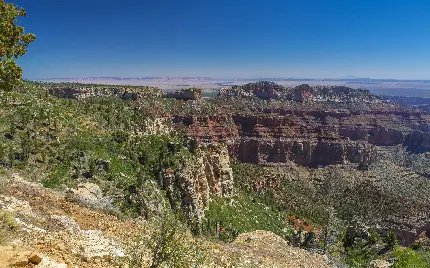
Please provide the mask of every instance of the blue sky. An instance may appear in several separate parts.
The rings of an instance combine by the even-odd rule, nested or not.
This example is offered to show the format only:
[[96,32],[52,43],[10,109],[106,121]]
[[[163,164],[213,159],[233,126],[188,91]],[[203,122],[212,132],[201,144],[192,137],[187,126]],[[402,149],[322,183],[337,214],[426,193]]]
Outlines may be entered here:
[[17,4],[26,8],[28,16],[21,22],[27,30],[36,34],[38,38],[30,47],[27,55],[19,60],[26,78],[110,76],[134,77],[147,76],[193,76],[232,77],[296,77],[337,78],[352,74],[360,77],[414,79],[430,79],[430,1],[426,0],[311,0],[151,0],[124,0],[120,1],[98,0],[14,0]]

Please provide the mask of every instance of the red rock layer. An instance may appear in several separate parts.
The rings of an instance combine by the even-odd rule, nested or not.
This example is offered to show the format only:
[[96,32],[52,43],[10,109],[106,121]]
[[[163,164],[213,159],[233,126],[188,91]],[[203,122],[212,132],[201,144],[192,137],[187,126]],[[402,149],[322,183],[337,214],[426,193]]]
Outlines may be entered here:
[[263,164],[268,163],[287,163],[291,161],[304,166],[313,166],[348,163],[356,163],[366,166],[375,159],[374,145],[383,146],[389,146],[409,143],[414,148],[418,148],[422,151],[429,150],[428,142],[430,135],[424,129],[429,126],[430,119],[418,113],[402,111],[379,111],[356,113],[352,113],[345,109],[326,111],[291,111],[283,109],[277,111],[272,110],[262,114],[242,115],[204,116],[176,117],[173,122],[176,127],[185,129],[188,135],[205,142],[228,142],[230,154],[240,160],[246,162]]

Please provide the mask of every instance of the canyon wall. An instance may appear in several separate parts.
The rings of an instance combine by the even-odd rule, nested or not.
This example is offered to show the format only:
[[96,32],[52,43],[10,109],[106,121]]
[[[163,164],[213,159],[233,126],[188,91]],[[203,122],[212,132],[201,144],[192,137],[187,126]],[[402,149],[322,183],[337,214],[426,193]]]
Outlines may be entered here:
[[[200,115],[174,116],[172,121],[174,126],[185,131],[189,135],[204,143],[223,142],[228,144],[230,155],[244,162],[262,164],[285,164],[291,162],[301,165],[313,167],[335,164],[356,163],[365,168],[377,158],[375,146],[405,145],[411,152],[430,152],[430,119],[422,113],[406,109],[392,102],[384,101],[364,90],[358,90],[342,87],[310,87],[306,85],[300,86],[291,92],[275,84],[258,84],[224,89],[219,92],[224,102],[239,102],[245,98],[253,98],[265,100],[269,108],[264,108],[257,112],[249,113],[239,111],[227,112],[220,115]],[[280,108],[270,108],[272,101],[281,99],[285,100]]]

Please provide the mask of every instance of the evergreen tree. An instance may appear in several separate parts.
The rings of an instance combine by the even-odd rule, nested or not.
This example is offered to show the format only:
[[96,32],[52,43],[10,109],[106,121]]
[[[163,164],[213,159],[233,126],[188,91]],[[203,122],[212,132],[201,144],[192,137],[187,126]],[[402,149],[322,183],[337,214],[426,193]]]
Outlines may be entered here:
[[16,63],[16,59],[26,54],[28,45],[35,40],[36,36],[30,33],[24,33],[24,27],[17,25],[19,17],[25,17],[26,13],[24,9],[17,6],[11,3],[7,3],[3,0],[0,0],[0,91],[10,91],[21,81],[22,75],[22,70]]

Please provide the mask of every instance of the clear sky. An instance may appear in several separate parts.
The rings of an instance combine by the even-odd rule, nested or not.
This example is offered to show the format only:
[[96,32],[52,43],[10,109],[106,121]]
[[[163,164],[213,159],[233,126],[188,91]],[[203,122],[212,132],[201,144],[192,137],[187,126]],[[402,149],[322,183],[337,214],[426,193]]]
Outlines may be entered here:
[[17,4],[26,8],[28,16],[21,21],[27,30],[36,34],[38,38],[30,47],[27,55],[19,60],[26,78],[113,76],[131,77],[152,76],[200,76],[223,77],[296,77],[337,78],[352,74],[360,77],[414,79],[430,79],[430,0],[207,0],[123,0],[119,1],[99,0],[14,0]]

